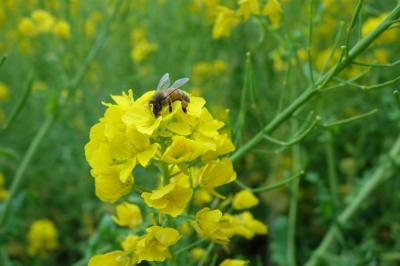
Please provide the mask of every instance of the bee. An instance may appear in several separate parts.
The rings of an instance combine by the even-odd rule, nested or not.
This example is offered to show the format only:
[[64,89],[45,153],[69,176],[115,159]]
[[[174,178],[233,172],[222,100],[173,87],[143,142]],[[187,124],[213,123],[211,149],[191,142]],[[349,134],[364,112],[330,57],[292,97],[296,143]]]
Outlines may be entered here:
[[169,105],[169,112],[172,112],[172,103],[176,101],[181,101],[181,104],[183,112],[186,113],[188,104],[190,100],[189,96],[179,88],[189,81],[189,78],[185,77],[177,80],[170,86],[170,82],[169,73],[165,73],[161,78],[158,84],[156,93],[149,102],[149,105],[153,107],[153,112],[156,118],[158,117],[163,107]]

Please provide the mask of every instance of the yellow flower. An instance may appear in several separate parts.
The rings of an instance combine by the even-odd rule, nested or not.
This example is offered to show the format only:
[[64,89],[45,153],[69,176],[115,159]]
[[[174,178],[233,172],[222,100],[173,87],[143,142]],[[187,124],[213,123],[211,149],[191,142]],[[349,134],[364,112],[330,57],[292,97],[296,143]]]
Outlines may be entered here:
[[36,35],[37,33],[36,27],[35,26],[33,22],[30,18],[22,18],[18,25],[18,31],[22,34],[26,36],[32,37]]
[[168,248],[173,245],[179,240],[180,236],[178,231],[172,228],[163,228],[159,226],[153,226],[146,229],[147,234],[141,237],[138,242],[135,253],[138,257],[138,263],[144,260],[151,261],[163,261],[167,258],[172,258]]
[[61,20],[59,21],[57,21],[54,26],[53,31],[56,36],[65,39],[69,39],[70,35],[70,26],[67,21]]
[[149,42],[146,40],[147,41],[142,41],[135,44],[132,50],[131,55],[133,61],[137,63],[140,63],[147,59],[149,55],[158,49],[158,48],[157,44]]
[[205,254],[205,250],[202,248],[196,248],[192,249],[190,253],[192,257],[195,261],[201,261],[203,258]]
[[[363,23],[362,30],[362,34],[364,37],[370,33],[372,31],[386,18],[387,14],[388,13],[384,13],[377,17],[373,17],[369,18]],[[387,44],[392,42],[396,40],[397,36],[397,29],[395,28],[390,28],[386,30],[385,30],[374,43],[377,44]]]
[[237,210],[239,210],[251,208],[257,205],[258,205],[259,201],[258,199],[251,191],[247,190],[243,190],[239,192],[234,196],[232,204],[234,209]]
[[226,259],[220,264],[218,265],[221,266],[244,266],[248,265],[248,261],[233,259]]
[[173,164],[176,164],[184,162],[192,161],[196,159],[205,152],[205,146],[200,143],[196,141],[186,138],[182,136],[173,136],[171,145],[166,149],[161,159],[165,162]]
[[252,15],[259,15],[260,13],[260,7],[259,0],[239,0],[238,4],[240,5],[238,12],[241,15],[245,21]]
[[169,214],[173,217],[180,215],[185,209],[187,204],[191,197],[193,192],[191,188],[186,187],[182,187],[177,184],[173,182],[159,189],[152,191],[151,193],[147,192],[142,193],[142,196],[146,204],[151,207],[155,208],[161,213]]
[[204,190],[199,190],[201,191],[196,192],[194,198],[194,204],[199,205],[201,205],[209,203],[212,201],[212,195],[208,192]]
[[260,221],[255,219],[254,218],[252,214],[250,212],[246,211],[239,215],[234,216],[230,216],[233,220],[232,219],[234,226],[235,230],[235,234],[245,237],[247,239],[251,239],[257,234],[263,235],[267,234],[268,230],[268,227]]
[[129,266],[137,264],[137,257],[134,253],[136,249],[139,238],[139,236],[133,235],[129,235],[120,243],[124,251],[118,250],[99,255],[93,256],[89,261],[88,266]]
[[140,210],[140,209],[137,205],[126,202],[124,202],[115,207],[116,208],[117,216],[112,216],[113,219],[118,225],[123,226],[127,226],[133,229],[134,228],[138,226],[143,222],[142,220],[142,216]]
[[0,102],[3,101],[7,101],[9,99],[10,95],[9,88],[5,83],[1,82],[0,83]]
[[27,237],[29,242],[28,250],[28,254],[34,256],[38,255],[39,256],[46,256],[50,251],[55,250],[58,246],[58,233],[56,228],[53,222],[47,219],[40,219],[31,224]]
[[235,147],[231,140],[231,138],[226,134],[221,134],[223,135],[218,135],[214,140],[216,145],[215,150],[213,150],[209,151],[202,156],[203,162],[207,162],[216,158],[219,156],[227,154],[235,150]]
[[233,223],[231,218],[227,216],[222,214],[221,210],[210,210],[210,208],[204,208],[196,213],[196,218],[193,224],[194,227],[201,237],[205,237],[217,243],[222,244],[228,244],[231,238],[235,232]]
[[377,61],[377,63],[382,64],[387,64],[389,61],[389,55],[388,50],[384,49],[375,49],[374,51],[374,55]]
[[131,187],[133,183],[133,177],[131,174],[125,182],[122,182],[119,177],[119,171],[115,168],[109,168],[107,169],[92,169],[91,173],[94,178],[95,182],[95,190],[96,196],[100,198],[103,201],[113,203],[121,197],[125,195],[131,191]]
[[88,264],[88,266],[130,266],[131,264],[128,257],[126,255],[123,251],[113,251],[108,253],[100,255],[97,255],[91,258]]
[[233,168],[232,161],[228,158],[223,158],[223,159],[210,162],[200,170],[199,176],[197,178],[199,181],[200,188],[215,194],[214,189],[219,186],[232,182],[236,179],[236,174]]
[[282,8],[278,0],[268,0],[268,1],[264,8],[263,9],[262,14],[266,16],[270,19],[273,26],[275,27],[279,26],[282,12],[283,12]]
[[219,39],[225,37],[229,37],[231,33],[232,28],[239,24],[240,20],[239,16],[238,15],[235,11],[224,6],[219,6],[218,9],[218,14],[216,20],[214,24],[212,35],[214,39]]
[[8,195],[8,191],[4,188],[4,182],[5,184],[4,179],[5,179],[3,173],[0,172],[0,201],[6,199]]
[[45,33],[50,32],[53,26],[55,21],[52,15],[46,11],[44,10],[40,10],[40,9],[34,11],[31,16],[35,24],[37,31]]

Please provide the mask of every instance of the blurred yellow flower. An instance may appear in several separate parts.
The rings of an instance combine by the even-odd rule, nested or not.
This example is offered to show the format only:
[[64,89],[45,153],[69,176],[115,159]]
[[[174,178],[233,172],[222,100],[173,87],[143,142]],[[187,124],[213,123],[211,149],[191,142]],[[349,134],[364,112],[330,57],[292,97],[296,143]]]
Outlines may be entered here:
[[264,8],[263,9],[262,14],[268,17],[270,20],[273,26],[275,27],[279,26],[281,18],[281,16],[283,12],[281,5],[278,0],[268,0],[268,1]]
[[59,21],[57,21],[54,26],[53,31],[56,36],[65,39],[69,39],[70,37],[70,26],[67,21],[61,20]]
[[120,226],[127,226],[133,229],[143,223],[140,209],[137,205],[126,202],[124,202],[116,206],[117,217],[116,215],[112,217],[114,221],[115,222]]
[[248,265],[248,261],[241,260],[235,259],[225,259],[221,264],[220,262],[219,266],[244,266]]
[[9,100],[10,94],[10,90],[9,88],[5,83],[1,82],[0,83],[0,102]]
[[18,31],[23,35],[31,37],[35,36],[37,34],[37,30],[35,25],[31,19],[29,18],[22,18],[18,25]]
[[221,244],[229,244],[230,238],[234,235],[235,231],[232,221],[232,219],[227,216],[222,214],[221,210],[210,210],[210,208],[204,208],[196,213],[196,218],[193,224],[194,227],[201,237],[205,237],[209,239],[214,242]]
[[376,59],[377,63],[381,64],[385,64],[389,63],[389,54],[387,49],[375,49],[373,53]]
[[47,219],[41,219],[33,222],[31,225],[27,236],[29,244],[28,249],[28,254],[32,256],[45,256],[51,251],[56,249],[59,245],[58,240],[58,233],[56,227],[53,222]]
[[235,210],[239,210],[251,208],[257,205],[258,205],[259,201],[258,199],[251,191],[247,190],[243,190],[234,195],[232,205]]
[[214,24],[213,29],[212,35],[214,39],[219,39],[225,37],[229,37],[231,33],[232,28],[239,24],[240,20],[239,16],[238,15],[235,11],[224,6],[219,6],[218,9],[218,14]]
[[[6,190],[4,184],[5,186],[5,179],[3,173],[0,172],[0,201],[1,201],[6,199],[8,195],[8,191]],[[1,118],[0,120],[1,122]]]
[[212,195],[208,192],[204,190],[199,190],[201,191],[196,192],[194,196],[194,204],[199,205],[201,205],[206,204],[211,202],[213,198],[212,199]]
[[247,211],[235,216],[230,216],[234,225],[235,230],[235,234],[245,237],[247,239],[252,239],[256,234],[263,235],[267,234],[268,230],[268,227],[260,221],[255,219],[254,218],[252,214]]
[[129,259],[123,251],[114,251],[105,254],[93,256],[90,260],[88,264],[88,266],[130,266],[131,264]]
[[156,208],[160,213],[168,214],[175,217],[181,214],[185,209],[187,204],[191,198],[193,192],[191,188],[186,187],[182,187],[177,184],[173,182],[159,189],[152,191],[151,193],[147,192],[142,193],[142,196],[146,204],[150,207]]
[[206,252],[205,251],[203,248],[196,248],[192,249],[190,253],[192,258],[196,261],[201,261],[203,258]]
[[153,226],[146,229],[147,234],[141,237],[138,242],[135,253],[138,257],[138,263],[144,260],[151,261],[163,261],[167,258],[171,258],[171,255],[169,251],[169,247],[175,244],[179,240],[180,236],[179,232],[172,228],[165,228],[158,226]]
[[[362,29],[362,36],[364,37],[370,33],[373,30],[386,18],[388,14],[384,13],[377,17],[371,17],[366,20],[363,24]],[[390,28],[386,30],[375,40],[374,44],[387,44],[392,42],[396,40],[397,36],[397,29],[395,28]]]
[[238,13],[242,16],[245,21],[252,15],[260,15],[260,5],[259,0],[239,0],[238,2],[239,6]]
[[147,59],[149,55],[158,49],[158,48],[157,44],[146,41],[142,41],[137,43],[136,43],[133,48],[131,54],[132,60],[137,63],[140,63]]
[[50,32],[54,24],[55,20],[53,16],[48,12],[47,11],[38,9],[32,12],[31,16],[33,20],[37,31],[45,33]]

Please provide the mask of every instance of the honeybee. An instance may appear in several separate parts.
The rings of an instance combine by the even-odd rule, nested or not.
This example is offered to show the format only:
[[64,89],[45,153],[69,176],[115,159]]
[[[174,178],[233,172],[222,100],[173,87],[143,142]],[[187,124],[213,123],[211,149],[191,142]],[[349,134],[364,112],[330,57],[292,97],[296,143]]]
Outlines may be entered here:
[[177,80],[170,86],[170,82],[169,73],[165,73],[161,78],[158,84],[156,93],[149,102],[149,105],[153,107],[153,112],[156,118],[158,117],[163,107],[169,105],[169,112],[172,112],[172,103],[176,101],[181,101],[181,104],[183,112],[186,113],[188,104],[190,100],[189,96],[179,88],[189,81],[189,78],[185,77]]

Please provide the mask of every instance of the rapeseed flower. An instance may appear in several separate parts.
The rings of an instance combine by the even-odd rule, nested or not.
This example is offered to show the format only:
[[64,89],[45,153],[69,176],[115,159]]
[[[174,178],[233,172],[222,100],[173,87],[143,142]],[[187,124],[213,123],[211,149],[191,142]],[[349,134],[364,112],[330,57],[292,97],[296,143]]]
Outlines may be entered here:
[[239,210],[251,208],[257,205],[258,205],[259,201],[258,199],[251,191],[247,190],[243,190],[234,195],[232,205],[235,210]]
[[29,18],[22,18],[18,25],[18,31],[23,35],[31,37],[35,36],[37,34],[37,30],[35,25],[33,21]]
[[165,186],[150,193],[146,192],[142,193],[142,196],[146,204],[150,207],[156,208],[160,213],[167,214],[171,215],[172,217],[176,217],[182,213],[185,209],[187,204],[191,198],[193,191],[191,188],[179,186],[176,182],[171,182]]
[[38,9],[38,10],[33,11],[33,13],[31,15],[33,21],[35,25],[36,30],[39,32],[45,33],[50,32],[53,27],[55,20],[53,16],[48,12],[47,11]]
[[5,84],[6,83],[0,82],[0,102],[5,101],[7,101],[9,99],[10,95],[10,91],[9,87]]
[[246,211],[238,215],[233,216],[229,216],[234,226],[235,235],[236,234],[242,236],[247,239],[251,239],[256,235],[263,235],[267,234],[268,230],[268,227],[260,221],[255,219],[254,218],[252,214],[250,212]]
[[115,222],[120,226],[127,226],[133,229],[134,228],[138,226],[143,222],[141,213],[140,209],[137,205],[126,202],[124,202],[116,206],[117,217],[116,215],[112,217],[114,221]]
[[56,227],[53,222],[47,219],[42,219],[34,221],[31,225],[27,236],[29,244],[28,249],[28,254],[32,256],[47,256],[48,252],[56,249],[59,245],[58,240],[58,233]]
[[1,201],[7,198],[8,194],[8,192],[5,188],[4,183],[5,185],[5,179],[3,173],[0,172],[0,201]]
[[218,14],[215,21],[213,29],[212,35],[214,39],[219,39],[225,37],[229,37],[231,33],[233,27],[237,26],[240,22],[240,18],[236,11],[235,11],[224,6],[219,6],[218,9]]
[[235,259],[225,259],[221,264],[220,262],[219,266],[244,266],[248,265],[248,261],[241,260]]
[[195,221],[193,223],[194,227],[200,236],[207,238],[216,243],[225,245],[229,243],[230,239],[235,233],[234,225],[231,218],[225,215],[219,210],[210,210],[210,208],[204,208],[197,212]]
[[56,36],[66,40],[70,38],[70,27],[69,23],[63,20],[61,20],[56,22],[53,28],[53,32]]
[[259,0],[239,0],[238,2],[239,6],[238,13],[242,16],[245,21],[248,20],[251,15],[260,15],[260,5]]
[[271,23],[274,27],[278,27],[280,23],[281,17],[281,16],[283,12],[281,5],[278,0],[268,0],[268,2],[267,3],[263,9],[262,14],[266,16],[270,19]]

